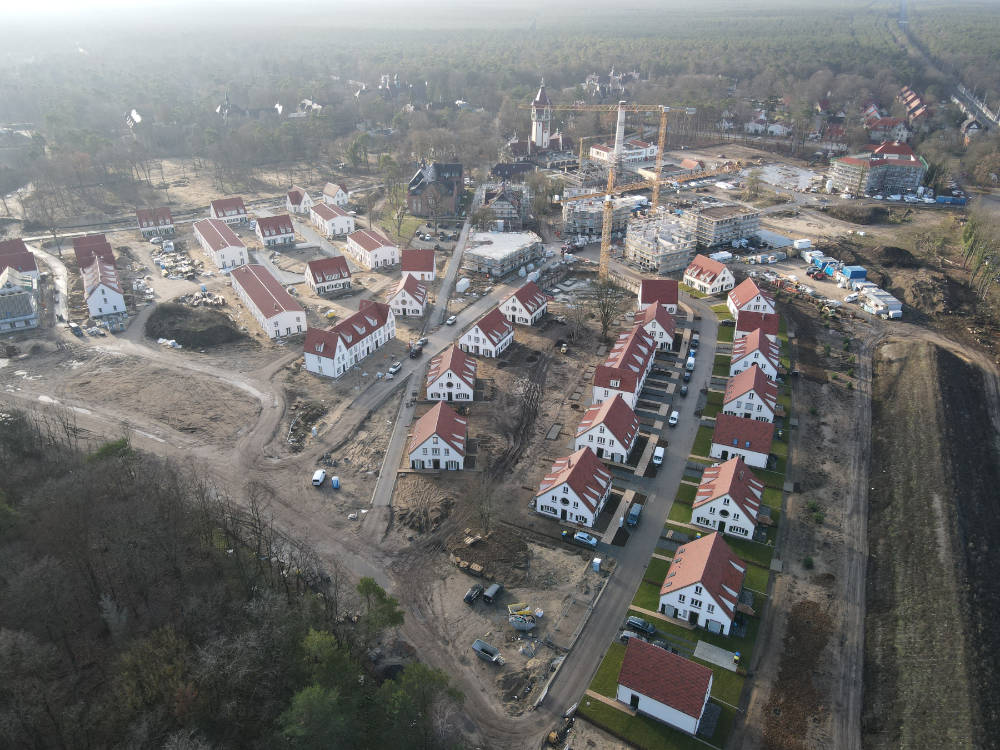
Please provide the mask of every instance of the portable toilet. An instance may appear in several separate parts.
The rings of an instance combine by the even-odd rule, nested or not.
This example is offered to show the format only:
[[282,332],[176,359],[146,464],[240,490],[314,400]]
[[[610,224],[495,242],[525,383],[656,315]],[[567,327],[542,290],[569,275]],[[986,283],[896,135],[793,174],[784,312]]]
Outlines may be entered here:
[[333,489],[340,489],[340,481],[339,476],[331,476],[331,485]]

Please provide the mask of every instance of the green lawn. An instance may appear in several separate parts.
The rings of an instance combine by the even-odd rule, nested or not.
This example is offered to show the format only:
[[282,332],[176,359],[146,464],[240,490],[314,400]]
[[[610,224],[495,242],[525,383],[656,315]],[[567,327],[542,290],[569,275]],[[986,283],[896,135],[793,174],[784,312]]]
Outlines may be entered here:
[[770,566],[771,560],[773,556],[773,547],[760,543],[745,539],[737,539],[730,537],[726,537],[725,541],[737,556],[746,561],[750,562],[754,562],[766,568]]
[[[408,214],[404,219],[401,228],[399,239],[404,243],[409,241],[413,236],[419,227],[423,224],[425,220]],[[388,237],[396,237],[395,232],[395,223],[386,217],[377,222],[382,228]]]
[[780,491],[783,490],[785,478],[784,471],[776,471],[764,470],[757,468],[753,468],[754,473],[766,486]]
[[673,503],[669,512],[668,517],[669,520],[685,523],[690,523],[691,519],[692,505],[683,503],[678,500]]
[[638,607],[653,611],[657,610],[659,606],[660,589],[662,584],[662,579],[660,584],[649,583],[645,581],[641,582],[633,600],[632,604]]
[[[788,442],[786,437],[778,438],[776,431],[773,441],[772,439],[771,453],[781,458],[787,458],[788,450]],[[780,468],[779,471],[783,471]]]
[[[713,670],[713,679],[711,693],[712,698],[735,706],[739,705],[740,697],[746,678],[734,672],[698,659],[690,659]],[[746,652],[730,644],[717,644],[724,648],[741,651],[741,657],[744,664],[748,663],[749,657]],[[704,641],[708,638],[699,638]],[[698,631],[699,635],[704,631]]]
[[719,320],[732,320],[734,319],[726,303],[719,303],[721,304],[713,305],[711,308]]
[[[578,713],[592,723],[641,750],[705,750],[706,746],[701,742],[650,718],[639,715],[632,717],[625,713],[598,701],[584,697],[578,709]],[[726,729],[731,729],[732,724],[731,719]],[[720,720],[720,729],[724,723]],[[717,730],[717,734],[721,735],[721,731]]]
[[688,505],[693,504],[698,489],[695,485],[683,483],[679,485],[677,493],[677,500]]
[[665,529],[672,530],[686,535],[690,538],[694,538],[697,532],[692,529],[684,527],[669,523],[665,523],[664,526]]
[[681,283],[678,285],[680,290],[695,298],[705,298],[707,295],[685,284]]
[[[681,643],[690,642],[691,649],[701,640],[727,650],[740,652],[742,665],[747,666],[754,649],[760,625],[760,617],[749,617],[746,636],[740,638],[713,633],[701,628],[689,630],[673,623],[658,619],[649,618],[658,629],[671,638],[678,639]],[[718,693],[714,687],[711,695],[734,705],[738,704],[739,690],[742,686],[743,678],[723,668],[706,663],[711,669],[739,678],[738,682],[734,681],[727,685],[725,680],[720,686]],[[629,612],[640,616],[638,612]],[[735,695],[730,691],[735,690]]]
[[700,456],[708,457],[710,452],[712,436],[714,432],[713,428],[705,426],[700,426],[692,447],[692,454]]
[[770,487],[765,487],[762,498],[763,505],[766,505],[775,510],[780,510],[782,505],[782,490]]
[[703,410],[702,414],[706,417],[716,417],[722,409],[724,393],[717,391],[709,391],[707,395],[706,405]]
[[724,354],[716,354],[713,363],[713,375],[719,377],[728,377],[730,369],[731,361],[730,355]]
[[[783,345],[787,345],[788,340],[787,325],[787,320],[785,316],[779,316],[779,327],[778,336],[779,340]],[[786,346],[781,347],[786,349]]]
[[616,641],[611,643],[589,688],[602,695],[614,698],[617,693],[617,683],[626,648],[622,643]]
[[766,569],[756,565],[748,564],[745,576],[744,585],[748,588],[761,592],[766,592],[770,572]]
[[644,574],[643,579],[649,581],[653,581],[661,584],[667,573],[671,563],[668,561],[657,558],[651,558],[650,562]]
[[722,343],[731,343],[734,341],[735,327],[731,326],[720,326],[718,329],[717,342]]

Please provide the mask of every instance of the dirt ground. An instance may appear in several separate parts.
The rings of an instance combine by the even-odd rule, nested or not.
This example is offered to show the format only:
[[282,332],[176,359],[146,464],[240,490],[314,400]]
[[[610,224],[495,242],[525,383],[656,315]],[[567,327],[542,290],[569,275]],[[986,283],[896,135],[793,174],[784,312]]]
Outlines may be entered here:
[[846,621],[849,586],[861,598],[863,582],[850,580],[851,512],[857,501],[851,453],[857,441],[868,443],[866,434],[857,434],[858,378],[852,376],[857,364],[859,339],[871,333],[866,323],[840,324],[828,329],[813,306],[798,300],[780,306],[795,342],[795,365],[801,373],[794,383],[794,412],[798,422],[789,477],[797,479],[782,518],[783,539],[778,541],[783,572],[775,578],[772,592],[771,625],[757,651],[763,655],[753,674],[754,683],[740,747],[774,748],[778,750],[803,750],[814,748],[841,749],[832,713],[841,686],[839,667],[851,631]]
[[993,616],[1000,604],[995,558],[988,550],[998,536],[996,487],[1000,484],[1000,450],[996,377],[983,371],[978,364],[927,341],[894,339],[881,348],[876,363],[873,414],[873,458],[866,630],[864,742],[870,748],[991,747],[1000,727],[1000,712],[993,697],[1000,688],[1000,660]]

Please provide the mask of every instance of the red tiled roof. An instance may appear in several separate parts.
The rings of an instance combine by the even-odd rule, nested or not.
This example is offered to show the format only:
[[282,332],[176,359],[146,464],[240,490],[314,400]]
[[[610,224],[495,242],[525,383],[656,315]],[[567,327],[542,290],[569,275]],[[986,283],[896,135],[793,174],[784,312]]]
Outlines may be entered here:
[[373,252],[384,246],[394,246],[392,242],[380,233],[370,229],[362,229],[349,234],[347,239],[352,241],[368,252]]
[[0,241],[0,273],[9,266],[22,273],[37,272],[37,261],[21,238]]
[[912,159],[917,159],[914,151],[907,145],[898,141],[894,142],[887,141],[882,143],[874,149],[873,154],[877,155],[886,154],[907,156]]
[[534,281],[529,281],[505,299],[516,298],[529,314],[533,314],[535,312],[548,302],[548,298],[537,285]]
[[[620,334],[606,361],[595,369],[594,384],[599,387],[613,388],[634,393],[650,359],[655,355],[655,342],[638,323],[630,331]],[[620,386],[610,386],[611,380],[620,380]]]
[[346,259],[342,256],[334,256],[314,260],[307,262],[307,271],[312,277],[314,283],[319,284],[329,281],[345,278],[350,278],[351,274]]
[[568,484],[581,501],[592,513],[596,511],[611,482],[612,475],[589,447],[585,447],[568,456],[557,459],[547,475],[543,478],[536,496],[540,495],[564,483]]
[[431,360],[426,381],[427,388],[431,386],[439,377],[450,370],[455,376],[471,388],[475,387],[477,364],[476,360],[460,349],[455,343]]
[[498,307],[494,307],[487,313],[477,321],[475,325],[480,331],[492,344],[496,345],[510,334],[513,330],[512,324],[506,320]]
[[231,197],[233,198],[216,199],[211,202],[211,207],[215,216],[234,215],[241,215],[246,214],[246,209],[242,197]]
[[652,304],[635,315],[635,322],[643,327],[648,332],[647,326],[653,322],[657,322],[672,339],[676,332],[676,322],[674,316],[668,312],[660,304]]
[[369,300],[361,300],[358,311],[329,329],[308,328],[304,344],[304,352],[331,358],[335,356],[338,341],[343,341],[345,348],[349,348],[376,330],[385,326],[391,311],[387,304]]
[[737,308],[741,308],[756,296],[760,295],[773,306],[774,302],[773,297],[766,292],[760,289],[753,279],[747,278],[728,293],[729,299],[734,303]]
[[435,268],[435,251],[432,249],[403,249],[401,252],[401,269],[403,273],[410,272],[434,272]]
[[624,687],[674,709],[686,715],[700,720],[712,680],[712,669],[637,638],[631,638],[628,643],[617,682]]
[[694,584],[698,584],[733,616],[746,570],[746,563],[735,555],[718,532],[713,532],[678,547],[661,588],[661,595],[680,590]]
[[306,191],[303,189],[293,185],[293,188],[287,192],[287,197],[291,205],[300,206],[305,196]]
[[95,256],[99,257],[107,263],[114,265],[115,261],[111,246],[103,233],[73,238],[74,253],[80,270],[91,265]]
[[779,332],[780,315],[776,313],[763,313],[748,311],[739,311],[737,316],[735,328],[738,335],[740,332],[749,333],[759,328],[765,335],[772,336],[777,336]]
[[631,449],[639,430],[639,421],[635,413],[618,393],[611,398],[605,400],[600,404],[596,404],[589,407],[578,427],[576,436],[579,437],[596,426],[603,425],[619,443],[627,449]]
[[286,290],[263,265],[255,264],[248,264],[233,269],[230,275],[234,283],[239,285],[243,289],[260,312],[267,318],[281,312],[303,312],[302,307],[289,294]]
[[750,521],[755,521],[759,511],[764,485],[750,470],[741,457],[737,456],[723,463],[707,468],[703,473],[692,507],[697,508],[724,496],[728,495]]
[[752,390],[763,402],[772,412],[776,410],[778,391],[777,386],[773,381],[769,380],[759,366],[755,364],[728,380],[723,399],[724,406]]
[[159,207],[148,209],[136,209],[137,222],[140,228],[145,228],[165,226],[169,226],[173,224],[172,215],[169,207]]
[[638,305],[648,305],[655,302],[661,305],[671,305],[676,306],[678,302],[678,281],[671,279],[641,279],[638,301]]
[[256,230],[258,234],[264,237],[272,237],[287,234],[294,234],[293,222],[287,214],[283,214],[276,216],[267,216],[256,218],[257,226]]
[[701,162],[695,159],[691,158],[684,158],[680,163],[680,168],[687,170],[694,170],[700,168],[703,164]]
[[219,219],[209,218],[194,222],[192,229],[203,238],[213,251],[218,251],[228,247],[246,247],[242,241],[225,222]]
[[735,363],[758,350],[777,370],[780,364],[780,348],[778,344],[770,339],[758,328],[735,341],[733,345],[731,361]]
[[417,421],[413,427],[408,449],[408,454],[412,452],[428,439],[435,435],[463,457],[466,455],[467,421],[461,417],[449,406],[443,402],[439,402]]
[[713,444],[759,453],[766,456],[770,454],[774,430],[774,424],[720,413],[716,418],[716,423],[712,439]]
[[115,266],[104,261],[102,257],[94,255],[90,265],[81,268],[81,274],[83,282],[85,297],[89,298],[92,293],[102,284],[121,294],[122,292]]
[[626,145],[633,148],[638,149],[646,149],[651,148],[652,144],[636,138],[626,139]]
[[399,294],[404,291],[417,301],[422,305],[426,302],[427,294],[427,290],[426,286],[410,273],[406,273],[393,290],[386,297],[387,301],[393,299]]
[[321,202],[314,205],[310,210],[319,216],[321,220],[326,221],[339,217],[350,217],[349,213],[338,206]]
[[726,269],[725,265],[698,253],[685,271],[684,275],[693,277],[705,283],[711,283]]

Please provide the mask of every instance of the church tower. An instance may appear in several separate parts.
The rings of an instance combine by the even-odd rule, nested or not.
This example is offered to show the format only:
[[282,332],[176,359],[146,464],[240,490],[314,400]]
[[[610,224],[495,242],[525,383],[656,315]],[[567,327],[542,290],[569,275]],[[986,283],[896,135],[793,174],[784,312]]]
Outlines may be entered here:
[[532,148],[543,149],[549,149],[551,126],[551,104],[545,89],[544,79],[542,79],[539,90],[531,106],[531,117],[532,123],[531,142]]

